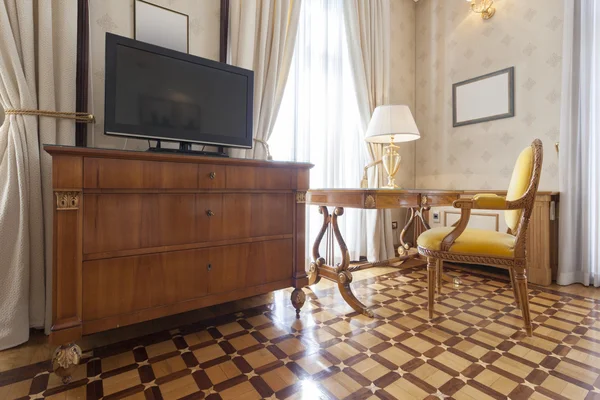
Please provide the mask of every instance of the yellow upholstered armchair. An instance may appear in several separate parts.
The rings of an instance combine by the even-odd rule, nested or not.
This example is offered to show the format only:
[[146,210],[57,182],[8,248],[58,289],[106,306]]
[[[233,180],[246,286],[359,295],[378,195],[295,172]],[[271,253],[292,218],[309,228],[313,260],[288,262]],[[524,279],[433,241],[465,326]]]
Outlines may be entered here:
[[[529,307],[526,272],[526,234],[539,183],[542,165],[543,149],[541,141],[537,138],[531,145],[522,151],[517,160],[506,197],[488,194],[477,195],[470,199],[460,199],[453,202],[454,207],[461,209],[461,218],[455,226],[431,229],[420,235],[417,241],[419,253],[428,257],[428,298],[429,318],[433,318],[434,306],[434,293],[436,286],[439,294],[441,290],[443,261],[489,265],[509,270],[516,304],[521,309],[525,329],[528,335],[533,335]],[[472,209],[505,210],[505,219],[509,229],[507,233],[467,228]]]

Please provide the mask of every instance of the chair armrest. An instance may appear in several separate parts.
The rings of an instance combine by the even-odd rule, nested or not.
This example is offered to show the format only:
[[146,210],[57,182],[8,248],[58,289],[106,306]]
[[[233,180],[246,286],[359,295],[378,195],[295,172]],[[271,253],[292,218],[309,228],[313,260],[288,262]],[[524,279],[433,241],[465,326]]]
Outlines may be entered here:
[[509,209],[509,203],[504,196],[500,196],[493,194],[476,194],[473,198],[469,199],[460,199],[453,202],[453,206],[456,208],[465,209],[476,209],[499,210],[505,210]]
[[443,238],[441,245],[441,250],[448,251],[457,238],[463,233],[467,226],[472,209],[503,210],[508,210],[513,206],[513,202],[508,202],[504,196],[500,196],[493,194],[478,194],[470,199],[460,199],[453,202],[453,207],[461,209],[461,216],[454,229],[447,235]]
[[[441,251],[448,251],[457,238],[463,233],[467,226],[470,218],[471,211],[471,207],[457,207],[461,209],[461,217],[454,226],[453,230],[445,236],[441,243]],[[472,205],[472,200],[467,198],[468,203],[463,203],[467,205]],[[462,200],[458,200],[454,203],[461,201]]]

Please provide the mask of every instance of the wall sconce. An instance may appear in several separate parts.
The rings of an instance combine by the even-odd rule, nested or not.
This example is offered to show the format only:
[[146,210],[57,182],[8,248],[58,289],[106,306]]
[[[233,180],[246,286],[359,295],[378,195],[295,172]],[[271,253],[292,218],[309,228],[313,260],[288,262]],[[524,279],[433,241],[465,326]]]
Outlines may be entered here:
[[483,19],[486,20],[490,19],[495,13],[495,8],[491,6],[493,5],[493,0],[467,0],[471,5],[471,10],[476,13],[480,13]]

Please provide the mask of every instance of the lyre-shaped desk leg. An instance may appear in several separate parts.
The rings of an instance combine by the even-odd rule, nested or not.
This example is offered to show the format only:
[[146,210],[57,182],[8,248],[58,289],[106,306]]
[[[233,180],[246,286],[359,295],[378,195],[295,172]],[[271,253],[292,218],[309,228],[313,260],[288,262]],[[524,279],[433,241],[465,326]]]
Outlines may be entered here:
[[[406,224],[400,234],[400,245],[398,249],[398,254],[401,256],[406,255],[413,245],[405,241],[406,235],[410,227],[414,224],[414,228],[419,230],[420,233],[422,229],[427,230],[431,229],[431,228],[424,216],[425,212],[429,210],[430,206],[423,206],[419,207],[410,207],[410,216]],[[438,269],[441,273],[437,283],[438,291],[441,287],[442,280],[451,283],[453,283],[456,287],[462,285],[462,280],[458,277],[451,277],[444,273],[443,272],[443,268],[441,265]]]
[[[309,284],[317,283],[321,277],[328,279],[337,283],[340,293],[345,301],[356,311],[366,316],[373,317],[373,312],[357,299],[350,286],[353,278],[352,273],[348,270],[350,263],[348,250],[338,226],[338,217],[342,216],[344,212],[343,207],[336,207],[331,215],[326,206],[319,206],[319,211],[323,216],[323,223],[312,249],[313,259],[309,272]],[[342,262],[334,266],[326,263],[334,264],[333,239],[334,235],[342,256]],[[325,234],[327,234],[327,260],[320,256],[319,248]]]

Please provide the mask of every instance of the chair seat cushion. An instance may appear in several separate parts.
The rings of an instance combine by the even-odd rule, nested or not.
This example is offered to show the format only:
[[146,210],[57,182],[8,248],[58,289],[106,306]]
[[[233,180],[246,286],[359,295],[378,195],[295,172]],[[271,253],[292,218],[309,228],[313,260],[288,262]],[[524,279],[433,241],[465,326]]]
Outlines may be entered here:
[[[508,234],[489,230],[475,229],[467,228],[457,239],[450,248],[449,252],[454,253],[512,258],[514,257],[515,236]],[[441,241],[455,228],[451,227],[444,227],[440,228],[434,228],[426,231],[419,236],[417,240],[418,246],[431,251],[439,251],[441,248]]]

